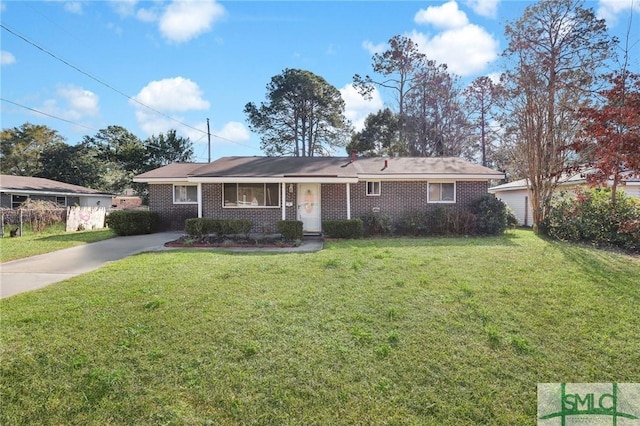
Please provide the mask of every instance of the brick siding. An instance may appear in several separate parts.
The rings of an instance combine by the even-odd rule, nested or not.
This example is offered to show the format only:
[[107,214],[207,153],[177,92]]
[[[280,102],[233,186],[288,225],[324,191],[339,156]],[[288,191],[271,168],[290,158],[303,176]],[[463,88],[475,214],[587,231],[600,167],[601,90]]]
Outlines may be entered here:
[[184,226],[185,220],[189,218],[196,218],[198,214],[197,204],[173,204],[173,184],[149,184],[149,210],[158,213],[160,217],[160,226],[162,229],[179,230],[183,230]]
[[[350,192],[351,198],[351,218],[357,218],[378,208],[381,213],[387,214],[395,221],[405,212],[412,210],[433,210],[440,206],[449,209],[463,210],[480,197],[488,193],[488,181],[456,181],[456,204],[427,203],[428,182],[424,181],[381,181],[381,196],[366,196],[366,181],[351,184]],[[261,231],[270,232],[274,231],[276,222],[282,218],[282,208],[223,208],[222,203],[223,184],[202,184],[203,216],[221,219],[247,219],[253,221],[253,231]],[[164,227],[177,230],[184,229],[184,221],[188,218],[197,217],[197,205],[187,205],[173,204],[173,184],[150,184],[149,189],[149,210],[159,213]],[[321,220],[347,219],[346,197],[346,184],[321,184]],[[286,208],[286,220],[296,220],[296,200],[297,188],[294,184],[290,193],[288,183],[285,202],[291,202],[292,206]]]

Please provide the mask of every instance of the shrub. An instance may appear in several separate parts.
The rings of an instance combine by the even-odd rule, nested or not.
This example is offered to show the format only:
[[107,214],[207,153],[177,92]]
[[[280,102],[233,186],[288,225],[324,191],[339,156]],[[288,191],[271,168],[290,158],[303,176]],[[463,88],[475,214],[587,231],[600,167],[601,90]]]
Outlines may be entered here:
[[327,220],[322,222],[322,225],[325,235],[331,238],[348,238],[346,239],[362,238],[364,234],[364,230],[363,221],[360,219],[350,219],[348,220]]
[[588,190],[578,190],[573,194],[563,193],[553,198],[551,209],[543,225],[546,234],[558,240],[594,243],[598,245],[608,245],[620,247],[632,251],[640,251],[640,202],[622,192],[617,192],[615,207],[611,201],[611,190],[603,188]]
[[31,226],[32,232],[39,233],[49,226],[55,223],[64,223],[66,215],[66,208],[60,208],[60,206],[54,202],[42,200],[29,199],[23,203],[20,207],[23,211],[23,220]]
[[429,228],[428,227],[428,215],[426,211],[420,210],[412,210],[404,213],[395,224],[396,233],[409,236],[421,236],[428,235]]
[[506,204],[491,194],[487,194],[476,200],[471,206],[471,211],[477,218],[477,223],[476,232],[481,235],[497,235],[503,233],[507,227],[507,211]]
[[299,221],[289,220],[281,220],[276,223],[277,230],[282,236],[284,240],[288,241],[303,240],[303,222]]
[[392,229],[391,226],[391,220],[389,215],[377,212],[371,212],[373,213],[368,213],[361,216],[361,220],[363,221],[364,233],[369,236],[378,235],[383,235],[390,234]]
[[116,234],[121,236],[132,235],[148,234],[156,231],[159,221],[159,217],[157,213],[147,211],[131,210],[123,210],[109,213],[106,219],[107,226],[112,229],[113,229]]
[[188,236],[195,237],[201,237],[209,234],[215,231],[215,227],[214,220],[210,218],[191,218],[186,220],[185,221],[185,232]]
[[213,233],[219,236],[227,235],[248,234],[253,226],[251,220],[229,219],[197,218],[191,218],[186,220],[185,221],[185,232],[188,236],[201,237]]

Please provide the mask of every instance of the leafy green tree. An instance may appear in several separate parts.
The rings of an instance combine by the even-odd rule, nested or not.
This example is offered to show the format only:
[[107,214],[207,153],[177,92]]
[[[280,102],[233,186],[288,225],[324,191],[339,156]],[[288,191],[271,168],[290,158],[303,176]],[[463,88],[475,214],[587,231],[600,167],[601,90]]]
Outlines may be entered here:
[[8,129],[3,129],[0,133],[0,169],[2,174],[6,174],[24,176],[34,176],[41,172],[43,168],[41,156],[45,148],[64,142],[64,138],[56,131],[44,125],[36,125],[29,123],[25,123],[21,126]]
[[102,190],[118,194],[128,188],[132,188],[132,180],[135,175],[146,171],[146,155],[144,145],[140,139],[123,127],[113,125],[103,129],[93,136],[85,136],[82,142],[95,152],[96,158],[105,166],[102,174],[103,182]]
[[609,37],[604,20],[597,19],[593,10],[585,7],[583,0],[543,0],[527,7],[522,17],[506,26],[505,34],[509,43],[504,55],[511,66],[503,76],[508,97],[505,128],[519,149],[529,183],[534,226],[536,230],[549,212],[551,197],[558,184],[558,180],[568,163],[570,151],[568,147],[578,130],[577,111],[588,103],[595,77],[606,59],[611,57],[614,40]]
[[351,141],[347,146],[347,153],[355,151],[364,156],[371,156],[392,155],[401,151],[401,149],[398,145],[398,117],[388,107],[374,114],[370,114],[366,117],[363,130],[353,134]]
[[42,153],[41,160],[44,167],[35,175],[40,177],[96,189],[100,189],[105,185],[102,178],[104,171],[104,165],[96,156],[96,152],[85,143],[80,143],[76,145],[71,145],[61,142],[45,147]]
[[189,138],[177,136],[176,130],[171,129],[166,134],[153,135],[144,141],[147,157],[145,167],[148,171],[175,162],[187,162],[192,161],[194,153],[193,144]]
[[244,109],[251,130],[262,134],[261,141],[261,149],[269,155],[289,155],[299,157],[310,157],[330,153],[333,148],[345,145],[348,137],[349,125],[344,115],[345,104],[338,90],[321,77],[305,70],[293,69],[285,69],[282,73],[273,77],[267,87],[267,101],[257,106],[253,103],[247,103]]

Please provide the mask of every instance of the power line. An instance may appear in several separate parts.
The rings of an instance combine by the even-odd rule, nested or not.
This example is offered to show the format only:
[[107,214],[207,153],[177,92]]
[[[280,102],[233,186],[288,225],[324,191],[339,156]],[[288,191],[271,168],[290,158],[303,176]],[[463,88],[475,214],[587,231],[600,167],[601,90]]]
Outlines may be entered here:
[[94,131],[100,131],[98,130],[79,123],[73,122],[69,120],[41,111],[20,104],[0,97],[0,100],[14,105],[36,113],[56,119],[76,126],[85,128]]
[[[15,36],[46,54],[61,62],[69,67],[99,83],[132,101],[162,116],[180,124],[186,127],[197,131],[206,135],[210,133],[192,126],[162,112],[152,107],[145,104],[130,96],[97,77],[83,70],[58,56],[52,52],[39,45],[13,30],[2,23],[0,23],[0,27]],[[226,138],[211,133],[211,136],[239,145],[255,149],[254,147]]]

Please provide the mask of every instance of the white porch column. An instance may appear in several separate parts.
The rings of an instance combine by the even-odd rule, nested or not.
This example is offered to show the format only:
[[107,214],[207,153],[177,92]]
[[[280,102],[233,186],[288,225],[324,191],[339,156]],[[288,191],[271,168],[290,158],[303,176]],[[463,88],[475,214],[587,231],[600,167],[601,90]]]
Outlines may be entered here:
[[202,183],[198,183],[197,186],[197,190],[198,210],[198,218],[202,218],[203,210],[202,190]]
[[350,183],[346,183],[346,195],[347,215],[347,219],[351,219],[351,215],[350,196]]
[[282,181],[281,186],[281,194],[282,212],[282,220],[286,220],[286,183]]

